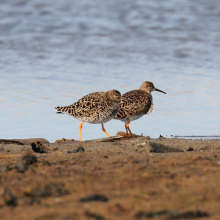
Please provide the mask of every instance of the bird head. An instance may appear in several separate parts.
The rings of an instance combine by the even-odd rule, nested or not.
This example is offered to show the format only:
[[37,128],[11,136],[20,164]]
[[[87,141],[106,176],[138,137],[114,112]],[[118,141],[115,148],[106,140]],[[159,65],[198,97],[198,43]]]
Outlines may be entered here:
[[107,90],[107,94],[109,98],[109,99],[115,101],[120,102],[121,98],[121,93],[119,91],[115,90],[109,90],[108,92]]
[[142,83],[140,87],[140,91],[141,90],[145,92],[150,93],[153,91],[157,91],[165,94],[167,93],[163,91],[156,88],[155,87],[153,83],[148,81],[146,81]]

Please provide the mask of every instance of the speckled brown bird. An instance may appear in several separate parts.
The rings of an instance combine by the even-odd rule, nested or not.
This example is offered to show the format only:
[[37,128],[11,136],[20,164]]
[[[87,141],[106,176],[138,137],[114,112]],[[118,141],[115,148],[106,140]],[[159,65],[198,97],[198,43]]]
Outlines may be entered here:
[[82,138],[82,126],[84,122],[87,122],[92,124],[96,124],[101,123],[102,125],[102,129],[106,134],[106,135],[110,137],[110,136],[106,131],[103,124],[114,118],[114,116],[118,113],[120,106],[119,102],[120,104],[121,95],[119,91],[115,90],[108,90],[110,91],[102,92],[97,92],[89,94],[83,97],[76,102],[71,105],[62,107],[56,107],[57,113],[65,113],[70,115],[77,119],[82,121],[79,126],[79,139],[81,142]]
[[150,114],[153,110],[153,98],[151,94],[152,91],[157,91],[166,94],[166,93],[156,88],[155,88],[153,83],[148,81],[144,81],[138,90],[133,90],[126,93],[122,95],[120,105],[120,109],[118,113],[114,118],[115,119],[125,122],[125,128],[128,136],[128,130],[130,134],[132,137],[132,133],[129,127],[129,125],[131,121],[139,119],[141,117],[146,114]]

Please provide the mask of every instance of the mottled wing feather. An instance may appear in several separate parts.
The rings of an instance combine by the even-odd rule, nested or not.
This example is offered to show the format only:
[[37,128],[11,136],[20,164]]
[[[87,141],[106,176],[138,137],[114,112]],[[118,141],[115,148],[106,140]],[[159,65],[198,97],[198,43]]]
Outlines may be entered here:
[[119,113],[114,117],[117,119],[129,118],[129,116],[136,116],[140,115],[147,114],[151,107],[152,107],[153,110],[152,101],[151,95],[147,93],[140,90],[135,90],[128,92],[123,95],[120,104],[120,108]]
[[85,96],[80,99],[76,102],[71,105],[62,107],[58,107],[56,108],[58,112],[66,113],[80,120],[90,122],[97,122],[102,121],[112,116],[110,115],[114,115],[113,116],[118,112],[119,108],[119,104],[116,103],[109,106],[106,101],[105,92],[99,92],[95,93],[92,93]]
[[76,102],[71,105],[62,107],[57,107],[57,111],[69,114],[75,117],[91,117],[93,110],[99,108],[100,102],[103,98],[102,95],[104,94],[100,93],[92,93],[83,97]]
[[72,116],[74,116],[78,118],[87,117],[92,117],[96,111],[93,110],[101,108],[100,107],[100,102],[103,99],[102,94],[98,93],[93,93],[88,95],[87,95],[83,97],[75,103],[69,106],[72,110],[73,108],[73,112]]

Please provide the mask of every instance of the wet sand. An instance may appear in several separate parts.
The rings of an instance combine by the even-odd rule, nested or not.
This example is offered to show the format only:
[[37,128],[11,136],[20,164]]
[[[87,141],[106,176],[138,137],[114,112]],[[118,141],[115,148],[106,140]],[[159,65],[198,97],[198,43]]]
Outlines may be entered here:
[[118,139],[111,142],[91,141],[78,142],[73,140],[69,141],[64,139],[56,143],[48,143],[42,139],[38,141],[34,140],[15,142],[0,141],[0,168],[1,172],[0,181],[0,211],[3,219],[85,219],[98,220],[159,219],[220,219],[220,140],[178,139],[169,139],[165,138],[151,139],[147,137],[140,137],[132,139]]

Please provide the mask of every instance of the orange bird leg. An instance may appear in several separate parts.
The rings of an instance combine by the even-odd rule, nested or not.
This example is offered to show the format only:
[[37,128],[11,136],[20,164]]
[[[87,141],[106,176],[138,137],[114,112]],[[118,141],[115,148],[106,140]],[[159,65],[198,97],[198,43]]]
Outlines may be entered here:
[[82,126],[84,122],[81,122],[79,126],[79,141],[83,140],[82,139]]
[[105,134],[109,137],[111,137],[106,131],[104,127],[104,124],[102,122],[102,129],[104,133],[105,131]]
[[130,121],[130,119],[126,122],[125,127],[127,135],[129,135],[128,132],[129,131],[131,136],[133,136],[131,131],[129,127]]

